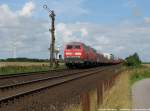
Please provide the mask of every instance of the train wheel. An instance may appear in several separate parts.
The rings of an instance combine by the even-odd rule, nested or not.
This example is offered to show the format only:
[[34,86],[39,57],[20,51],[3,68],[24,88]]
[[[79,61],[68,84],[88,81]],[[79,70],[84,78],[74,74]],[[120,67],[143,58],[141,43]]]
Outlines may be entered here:
[[73,65],[69,63],[66,63],[67,68],[72,69],[73,69]]

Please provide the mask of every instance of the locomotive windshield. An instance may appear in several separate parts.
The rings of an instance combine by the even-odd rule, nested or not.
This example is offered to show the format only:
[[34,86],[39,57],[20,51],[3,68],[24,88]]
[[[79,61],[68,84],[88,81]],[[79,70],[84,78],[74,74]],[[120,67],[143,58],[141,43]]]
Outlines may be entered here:
[[76,49],[80,49],[81,48],[80,45],[76,45],[75,48]]
[[68,49],[72,49],[74,47],[72,45],[68,45],[67,48]]
[[75,46],[71,45],[67,45],[67,49],[81,49],[80,45],[73,45]]

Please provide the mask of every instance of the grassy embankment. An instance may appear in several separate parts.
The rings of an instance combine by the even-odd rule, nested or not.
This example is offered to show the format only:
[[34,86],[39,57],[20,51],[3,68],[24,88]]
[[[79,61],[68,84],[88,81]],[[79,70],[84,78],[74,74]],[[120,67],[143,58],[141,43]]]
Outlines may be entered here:
[[131,96],[130,83],[129,85],[130,81],[130,71],[127,70],[127,71],[122,72],[122,73],[117,79],[114,86],[108,91],[105,93],[104,98],[103,104],[101,105],[99,109],[117,109],[115,110],[124,109],[130,109],[131,107]]
[[[94,90],[93,92],[90,92],[90,107],[91,111],[100,111],[102,110],[97,110],[100,109],[117,109],[115,110],[124,109],[130,109],[131,107],[131,92],[130,81],[130,77],[131,71],[127,70],[127,71],[122,72],[118,78],[117,78],[115,83],[113,87],[109,90],[104,93],[104,100],[102,105],[97,109],[97,96],[96,92],[98,91]],[[65,111],[81,111],[81,104],[77,105],[74,105],[67,107]]]
[[[0,62],[0,75],[9,74],[23,73],[27,72],[31,72],[44,71],[48,71],[49,69],[48,63],[44,62]],[[63,65],[61,62],[60,67],[58,67],[58,69],[61,68],[65,68],[64,63]]]
[[104,101],[100,108],[103,109],[103,108],[105,109],[109,108],[116,109],[120,109],[124,108],[126,109],[130,109],[132,104],[131,94],[131,90],[132,84],[134,84],[136,82],[145,78],[150,78],[150,64],[142,64],[144,65],[134,68],[128,68],[127,71],[123,72],[120,76],[116,81],[116,84],[105,94]]
[[150,64],[143,64],[143,65],[137,68],[134,68],[132,71],[131,78],[130,79],[131,85],[135,83],[137,81],[141,80],[145,78],[150,78]]

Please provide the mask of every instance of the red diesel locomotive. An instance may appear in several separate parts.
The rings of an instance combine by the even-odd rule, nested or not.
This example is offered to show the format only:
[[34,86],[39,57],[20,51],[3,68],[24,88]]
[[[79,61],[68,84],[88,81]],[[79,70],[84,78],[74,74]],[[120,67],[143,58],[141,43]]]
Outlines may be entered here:
[[85,45],[84,43],[78,42],[71,42],[69,43],[65,46],[64,54],[64,58],[66,66],[70,68],[75,67],[89,67],[103,65],[113,64],[117,64],[121,62],[120,59],[115,60],[112,54],[109,58],[104,55],[100,53],[97,53],[97,51],[89,46]]

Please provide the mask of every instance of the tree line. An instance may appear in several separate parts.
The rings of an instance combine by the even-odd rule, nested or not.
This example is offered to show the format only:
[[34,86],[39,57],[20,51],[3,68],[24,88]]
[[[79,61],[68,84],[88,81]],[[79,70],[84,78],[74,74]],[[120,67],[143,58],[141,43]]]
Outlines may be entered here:
[[127,66],[140,66],[142,62],[138,54],[139,53],[133,53],[135,54],[128,56],[130,57],[125,58],[125,61],[127,62],[125,62]]
[[[8,58],[6,59],[0,59],[0,62],[49,62],[49,59],[42,59],[28,58]],[[130,57],[125,58],[125,64],[128,66],[137,66],[141,65],[142,62],[138,54],[139,53],[133,53],[135,54],[128,56]],[[60,62],[63,62],[63,59],[60,59]]]
[[28,58],[9,58],[5,59],[0,59],[1,62],[48,62],[50,60],[48,59],[42,59]]

